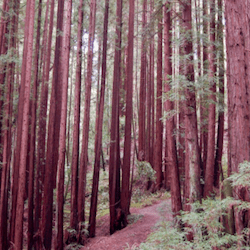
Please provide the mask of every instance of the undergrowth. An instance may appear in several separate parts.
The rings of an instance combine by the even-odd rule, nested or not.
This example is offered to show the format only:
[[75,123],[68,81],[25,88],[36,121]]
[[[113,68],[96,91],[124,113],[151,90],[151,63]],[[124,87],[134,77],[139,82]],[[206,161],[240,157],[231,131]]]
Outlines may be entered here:
[[[179,250],[198,249],[196,250],[205,249],[209,250],[216,249],[237,249],[237,243],[239,239],[239,236],[234,235],[224,232],[222,224],[220,221],[222,217],[226,214],[226,211],[232,202],[232,198],[228,198],[221,201],[219,200],[214,200],[210,199],[204,200],[202,204],[196,203],[192,204],[192,212],[182,212],[181,216],[178,217],[178,221],[175,225],[184,225],[181,227],[175,227],[173,223],[174,222],[167,221],[163,219],[159,225],[158,230],[151,234],[148,238],[146,243],[142,243],[139,249],[145,250],[154,249],[174,249]],[[187,240],[191,233],[193,240]]]
[[[228,197],[224,199],[210,199],[202,200],[202,205],[199,202],[191,204],[191,212],[182,212],[180,216],[175,220],[175,224],[163,218],[157,230],[149,236],[146,242],[141,244],[140,246],[132,249],[150,250],[155,249],[169,249],[184,250],[195,249],[199,250],[204,249],[204,250],[243,249],[250,249],[249,238],[250,232],[248,228],[243,229],[240,235],[227,233],[222,222],[227,215],[228,209],[237,208],[237,210],[248,211],[250,206],[249,202]],[[240,188],[244,187],[249,189],[250,185],[249,181],[250,177],[250,162],[245,162],[239,165],[239,172],[232,175],[225,181],[230,181],[230,182],[234,188]],[[174,225],[180,225],[177,227]]]

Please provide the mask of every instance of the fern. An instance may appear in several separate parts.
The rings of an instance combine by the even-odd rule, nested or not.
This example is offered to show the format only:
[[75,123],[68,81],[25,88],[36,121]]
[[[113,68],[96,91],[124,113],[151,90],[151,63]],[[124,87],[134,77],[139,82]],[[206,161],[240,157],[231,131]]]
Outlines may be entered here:
[[[174,226],[172,222],[164,221],[161,223],[157,231],[152,234],[148,237],[147,242],[140,245],[140,249],[146,250],[153,249],[176,249],[180,250],[193,249],[197,249],[211,250],[216,248],[219,249],[237,249],[237,242],[241,236],[243,241],[243,236],[232,235],[225,232],[220,219],[226,214],[227,210],[233,203],[236,204],[234,200],[230,197],[223,200],[215,200],[211,199],[203,200],[203,204],[197,203],[192,204],[192,212],[182,212],[179,218],[184,226],[181,229]],[[187,238],[191,231],[193,235],[193,240],[189,241]]]

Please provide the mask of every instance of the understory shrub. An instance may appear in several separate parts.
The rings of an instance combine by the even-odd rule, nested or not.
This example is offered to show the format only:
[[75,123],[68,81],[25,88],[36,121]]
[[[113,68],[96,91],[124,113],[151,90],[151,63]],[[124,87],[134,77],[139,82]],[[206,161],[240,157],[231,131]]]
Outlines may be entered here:
[[[222,200],[208,199],[202,201],[202,204],[198,203],[192,204],[192,212],[182,212],[178,218],[179,222],[174,224],[163,219],[159,225],[158,229],[148,237],[147,242],[141,244],[139,249],[145,250],[154,249],[171,249],[182,250],[195,249],[199,250],[204,249],[210,250],[233,249],[239,249],[238,241],[244,242],[246,237],[244,236],[248,235],[248,229],[241,235],[232,235],[225,232],[222,222],[224,216],[226,215],[227,209],[233,205],[245,209],[247,204],[241,201],[237,201],[230,197]],[[184,225],[180,228],[178,228],[174,225],[179,225]],[[188,240],[188,236],[192,235],[192,240]],[[245,246],[244,249],[250,249],[250,248]]]

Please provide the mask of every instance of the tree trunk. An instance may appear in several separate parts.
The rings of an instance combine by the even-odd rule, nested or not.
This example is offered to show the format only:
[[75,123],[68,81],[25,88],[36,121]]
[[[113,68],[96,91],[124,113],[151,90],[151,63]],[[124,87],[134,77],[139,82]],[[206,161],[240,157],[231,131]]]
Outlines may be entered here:
[[98,190],[99,182],[100,160],[100,156],[102,149],[101,150],[102,140],[102,133],[103,119],[104,107],[105,87],[106,79],[107,57],[107,43],[108,27],[109,5],[109,0],[106,0],[105,3],[104,24],[103,29],[103,41],[102,64],[101,86],[100,95],[100,101],[98,106],[96,123],[97,123],[96,131],[95,144],[95,158],[92,189],[91,202],[89,222],[89,237],[95,237],[96,221],[97,204]]
[[[151,36],[151,43],[149,43],[148,48],[149,51],[148,56],[149,60],[148,61],[147,74],[146,72],[147,77],[146,86],[147,90],[146,97],[146,134],[145,156],[145,160],[148,162],[150,162],[151,158],[152,138],[152,133],[151,135],[152,129],[152,93],[153,91],[151,82],[152,80],[151,61],[152,60],[151,55],[151,44],[153,43],[154,39],[153,40]],[[150,20],[151,22],[151,18],[150,16]],[[148,11],[151,12],[151,10]],[[149,14],[152,15],[152,13]]]
[[30,143],[29,158],[28,157],[29,162],[29,166],[28,197],[28,243],[27,241],[28,246],[28,250],[30,250],[33,248],[34,224],[33,214],[34,206],[34,181],[35,163],[36,149],[35,151],[36,145],[36,124],[37,118],[36,114],[37,104],[37,91],[39,80],[39,76],[38,72],[39,68],[40,46],[40,36],[41,20],[42,4],[42,0],[40,0],[38,8],[37,26],[36,41],[35,49],[34,66],[34,74],[33,91],[31,101],[30,99],[31,106],[30,111],[31,109],[30,139]]
[[[150,74],[150,85],[151,93],[150,91],[151,107],[151,118],[150,137],[150,148],[149,161],[152,167],[153,165],[154,167],[154,152],[153,147],[154,149],[155,133],[155,87],[154,83],[155,81],[154,66],[155,62],[154,57],[155,59],[154,52],[154,47],[155,49],[154,40],[154,35],[153,33],[152,38],[150,45],[150,63],[149,61],[150,66],[149,70]],[[151,0],[150,3],[150,9],[151,19],[153,22],[154,14],[153,16],[154,8],[154,0]]]
[[77,62],[76,69],[75,92],[74,115],[73,145],[72,154],[71,178],[71,206],[70,223],[70,227],[77,230],[78,222],[77,206],[78,188],[78,177],[79,155],[79,145],[80,113],[80,109],[81,91],[82,57],[82,47],[83,25],[83,0],[79,1],[78,18],[78,22],[77,45]]
[[[0,250],[8,249],[8,234],[7,236],[8,226],[8,193],[10,177],[11,148],[11,140],[12,136],[11,129],[11,123],[13,107],[12,108],[13,102],[13,89],[12,85],[14,78],[15,63],[12,62],[7,65],[6,71],[5,84],[5,91],[4,100],[5,100],[3,108],[4,116],[2,123],[5,129],[1,131],[3,132],[2,139],[3,146],[2,151],[2,163],[1,183],[0,207]],[[10,38],[8,44],[8,49],[15,49],[16,45],[16,40],[14,36],[15,32],[15,25],[17,25],[17,20],[14,16],[12,19],[12,28],[8,32]],[[13,57],[15,52],[13,51],[10,56]]]
[[138,118],[139,122],[139,135],[138,139],[139,161],[144,161],[146,156],[145,148],[146,144],[146,81],[147,83],[146,74],[147,61],[146,46],[147,48],[146,41],[146,34],[145,30],[146,26],[147,19],[146,21],[147,5],[147,0],[144,0],[143,3],[142,24],[142,33],[141,54],[141,70],[140,75],[140,95],[139,110],[139,114]]
[[249,131],[249,104],[248,106],[249,98],[249,81],[248,77],[249,71],[249,58],[248,53],[245,52],[248,47],[249,43],[246,37],[249,32],[249,26],[247,23],[247,5],[245,1],[238,1],[236,2],[228,0],[226,4],[226,17],[228,21],[227,24],[227,49],[228,67],[227,71],[228,81],[228,118],[230,138],[229,144],[230,154],[230,163],[232,172],[238,172],[238,164],[246,160],[249,161],[249,145],[248,141]]
[[[48,86],[50,65],[52,37],[53,27],[54,5],[54,0],[47,1],[44,27],[43,42],[43,53],[42,57],[43,61],[42,76],[42,84],[40,92],[39,112],[38,129],[37,138],[37,142],[36,171],[35,184],[36,188],[35,193],[35,208],[34,229],[34,233],[38,236],[37,232],[42,225],[40,222],[41,217],[42,197],[44,186],[44,178],[46,158],[45,157],[46,135],[47,113]],[[34,242],[36,249],[40,249],[38,248],[41,247],[41,234],[39,237],[35,237]],[[50,21],[49,32],[49,36],[47,36],[48,24],[48,20]],[[49,10],[50,6],[50,18],[48,18]]]
[[[10,170],[11,156],[12,148],[11,150],[12,134],[11,125],[13,110],[13,87],[15,68],[16,67],[15,62],[12,61],[7,64],[6,69],[4,85],[4,89],[2,89],[3,100],[4,100],[2,109],[3,113],[2,124],[4,129],[1,130],[2,136],[1,140],[2,146],[2,154],[1,159],[2,163],[0,189],[0,250],[8,249],[9,242],[8,227],[8,204],[10,180]],[[11,25],[7,25],[9,30],[6,29],[8,40],[6,40],[7,44],[7,48],[10,52],[9,56],[12,58],[15,56],[16,48],[16,36],[15,36],[18,25],[18,17],[17,8],[19,8],[19,2],[16,2],[12,9],[16,14],[11,16],[11,18],[9,21]],[[2,18],[1,23],[1,30],[3,24],[7,21]],[[6,6],[2,8],[6,11]]]
[[[44,178],[46,158],[45,156],[46,136],[47,112],[48,87],[49,75],[50,64],[51,50],[51,46],[53,26],[54,6],[54,0],[50,1],[47,1],[46,11],[45,18],[43,40],[43,53],[42,57],[43,62],[42,73],[42,80],[40,93],[39,112],[37,142],[36,170],[35,184],[36,188],[35,193],[35,206],[34,229],[34,233],[38,236],[34,238],[35,249],[39,249],[41,246],[41,240],[42,242],[41,234],[38,234],[39,226],[42,231],[42,223],[40,223],[41,218],[42,196],[43,191],[44,187]],[[49,35],[47,35],[48,25],[48,20],[50,20]],[[49,12],[49,6],[50,8],[50,18],[48,18]]]
[[212,195],[213,190],[214,170],[215,148],[215,115],[216,89],[215,76],[216,72],[215,57],[215,44],[214,46],[215,40],[215,1],[213,0],[210,4],[210,38],[209,55],[208,59],[209,63],[209,70],[210,92],[210,98],[211,102],[209,105],[208,129],[207,158],[205,176],[204,198]]
[[[51,97],[50,104],[49,119],[47,141],[47,147],[45,169],[44,184],[43,205],[42,212],[43,210],[42,219],[42,238],[43,244],[46,250],[51,249],[52,231],[53,207],[53,189],[55,185],[55,178],[58,159],[59,138],[58,137],[59,133],[61,109],[61,58],[62,36],[58,34],[56,41],[55,50],[54,67],[52,83]],[[64,0],[58,2],[57,21],[57,30],[62,32],[63,20]]]
[[163,134],[163,123],[161,119],[162,117],[162,5],[161,7],[162,2],[160,1],[159,5],[160,7],[158,15],[158,39],[157,60],[157,90],[156,99],[157,97],[156,104],[156,125],[155,146],[154,165],[154,169],[156,170],[156,189],[160,189],[162,185],[163,178],[162,167],[162,156]]
[[[225,2],[225,14],[227,22],[226,29],[226,35],[227,39],[226,43],[227,49],[227,72],[228,94],[228,122],[229,126],[228,159],[229,169],[233,172],[238,172],[238,167],[240,163],[250,160],[250,151],[249,140],[250,134],[249,111],[249,76],[250,62],[249,53],[250,43],[248,38],[249,34],[249,19],[248,15],[250,8],[248,1],[240,0],[236,2],[231,0]],[[236,210],[235,211],[235,225],[237,234],[240,235],[244,226],[241,212]],[[242,199],[241,195],[242,187],[235,187],[233,195],[235,199]]]
[[120,205],[119,198],[120,192],[119,185],[118,181],[120,172],[120,148],[119,143],[120,145],[119,138],[119,91],[121,79],[121,41],[122,19],[122,0],[117,0],[116,21],[116,35],[117,35],[115,43],[114,73],[113,80],[113,86],[112,109],[111,125],[110,142],[110,149],[109,172],[109,192],[110,214],[110,234],[112,234],[117,230],[116,225],[116,210]]
[[55,250],[63,250],[64,246],[63,241],[63,216],[64,194],[65,157],[66,147],[66,136],[67,114],[68,85],[69,69],[69,64],[71,32],[71,26],[72,4],[72,0],[65,0],[64,19],[63,31],[62,52],[62,58],[63,62],[62,67],[62,106],[60,123],[59,152],[58,166],[57,179],[57,200],[56,223],[56,243]]
[[[32,0],[27,3],[26,14],[26,20],[25,25],[28,25],[27,33],[25,34],[27,37],[27,46],[26,67],[24,68],[26,72],[24,75],[25,79],[23,80],[24,86],[23,112],[21,140],[20,158],[19,167],[19,177],[18,188],[17,203],[15,223],[15,237],[14,239],[15,249],[22,250],[23,240],[23,222],[24,200],[25,191],[26,175],[26,164],[28,144],[29,119],[30,90],[31,76],[32,62],[33,40],[34,19],[35,11],[35,1]],[[25,58],[25,54],[24,56],[23,60]]]
[[[133,93],[133,46],[134,40],[133,42],[134,36],[134,1],[130,0],[129,5],[129,15],[128,48],[128,55],[126,69],[127,67],[126,98],[126,109],[125,118],[126,116],[125,125],[125,135],[124,150],[124,154],[122,172],[122,182],[121,203],[121,207],[126,217],[129,213],[130,197],[129,187],[130,179],[131,151],[131,130],[133,111],[133,99],[132,101]],[[146,4],[146,1],[143,2]]]
[[[215,156],[214,173],[215,173],[214,180],[214,187],[219,188],[220,179],[222,182],[223,180],[222,161],[223,148],[224,128],[224,73],[225,75],[224,68],[224,59],[225,61],[224,55],[223,34],[223,29],[222,14],[218,14],[218,25],[217,32],[218,36],[217,40],[220,42],[221,46],[219,53],[219,104],[218,119],[217,140],[217,144]],[[223,8],[222,4],[222,0],[218,0],[218,8],[221,12]]]
[[[24,90],[24,86],[26,70],[25,71],[26,66],[27,58],[26,60],[27,54],[27,36],[24,36],[23,60],[22,67],[21,72],[22,70],[22,75],[21,82],[19,90],[18,111],[17,119],[16,140],[16,144],[14,154],[12,177],[13,181],[12,182],[12,201],[11,208],[10,229],[10,241],[14,243],[15,233],[15,222],[17,203],[18,182],[19,180],[19,169],[20,155],[21,139],[23,115],[23,108]],[[29,20],[25,20],[25,33],[28,34]],[[27,5],[31,4],[28,0]],[[20,2],[18,2],[18,7]]]
[[[205,180],[205,174],[207,159],[207,155],[208,147],[207,149],[208,141],[208,115],[207,100],[209,99],[207,93],[205,93],[205,91],[204,87],[202,88],[203,92],[200,96],[200,113],[201,119],[200,117],[201,122],[200,127],[200,149],[202,162],[201,167],[201,178]],[[202,24],[204,28],[206,39],[203,39],[203,76],[207,76],[208,74],[209,69],[208,64],[208,42],[209,38],[207,37],[208,35],[208,22],[207,18],[208,14],[208,5],[207,1],[203,1],[203,16],[206,16],[205,17]]]
[[[8,48],[6,47],[8,47],[7,43],[8,43],[6,34],[8,33],[8,28],[10,20],[9,5],[9,1],[5,0],[3,2],[2,9],[2,13],[0,23],[0,55],[6,55]],[[6,63],[3,59],[0,63],[0,84],[1,82],[0,89],[0,96],[4,96],[4,88],[6,73],[5,74],[6,67]],[[3,157],[2,153],[3,151],[2,145],[3,143],[3,136],[0,136],[0,160],[2,163]],[[4,108],[4,102],[1,98],[0,103],[0,111],[2,112]],[[0,123],[0,134],[3,128],[4,130],[3,125],[4,122],[1,116]],[[0,181],[1,179],[2,167],[0,170]],[[1,184],[0,187],[1,189]]]
[[[189,82],[185,87],[186,106],[185,109],[185,147],[186,151],[185,156],[185,194],[186,202],[188,201],[190,203],[201,200],[200,172],[200,155],[198,141],[197,117],[196,112],[196,106],[195,87],[193,86],[194,78],[193,57],[192,38],[186,39],[184,46],[184,54],[189,55],[191,59],[185,62],[184,68],[184,72],[187,80]],[[183,17],[183,25],[186,31],[191,31],[192,27],[191,8],[191,0],[184,4]],[[185,209],[189,209],[188,204]]]
[[[94,43],[96,14],[96,0],[92,0],[90,7],[91,13],[90,11],[89,28],[88,53],[87,64],[87,72],[85,90],[84,120],[83,123],[83,133],[82,146],[80,162],[79,180],[78,193],[78,222],[81,223],[85,221],[85,197],[86,183],[86,179],[88,160],[88,144],[89,132],[90,110],[91,87],[92,79],[93,53],[93,47]],[[81,230],[82,228],[78,229]]]
[[[174,216],[178,215],[178,214],[182,208],[180,186],[179,173],[177,155],[176,144],[174,134],[174,117],[170,116],[167,120],[166,125],[166,138],[167,156],[166,163],[168,167],[168,172],[171,175],[164,178],[169,178],[171,183],[171,197],[172,211]],[[172,67],[171,58],[172,54],[171,43],[171,11],[169,10],[170,6],[170,1],[164,6],[164,55],[165,53],[164,62],[164,89],[166,94],[171,90],[170,83],[169,84],[170,79],[169,78],[172,74]],[[165,110],[170,113],[174,109],[173,102],[168,99],[165,102]]]

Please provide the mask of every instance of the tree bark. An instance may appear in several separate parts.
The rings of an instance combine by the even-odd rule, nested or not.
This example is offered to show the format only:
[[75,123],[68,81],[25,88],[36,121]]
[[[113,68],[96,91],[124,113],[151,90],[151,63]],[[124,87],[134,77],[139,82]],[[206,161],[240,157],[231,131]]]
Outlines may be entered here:
[[215,108],[216,96],[216,89],[215,76],[216,72],[215,57],[215,44],[214,46],[215,40],[215,1],[213,0],[210,4],[210,41],[208,58],[209,64],[209,70],[210,92],[210,101],[209,108],[208,127],[207,160],[206,165],[205,178],[204,197],[210,197],[213,191],[214,169],[215,149],[215,118],[216,112]]
[[[1,121],[3,126],[1,132],[2,136],[1,140],[2,148],[2,153],[1,157],[2,166],[0,178],[1,178],[0,187],[0,250],[8,249],[9,245],[8,224],[9,215],[8,214],[9,195],[10,177],[10,172],[11,154],[12,150],[11,146],[12,138],[12,133],[11,124],[13,113],[13,89],[14,75],[16,66],[15,62],[11,60],[11,61],[7,63],[6,68],[5,78],[3,83],[4,88],[3,88],[1,93],[4,98],[3,106],[1,108],[3,112],[3,117]],[[18,14],[19,2],[15,2],[16,4],[12,6],[12,10],[14,14],[9,19],[5,20],[2,15],[0,31],[2,27],[6,22],[8,28],[7,30],[5,26],[6,35],[2,35],[6,38],[6,48],[8,49],[10,58],[14,58],[16,51],[16,33],[18,25]],[[6,5],[2,7],[6,12]],[[7,20],[9,23],[8,25]]]
[[[249,54],[250,42],[248,38],[249,34],[249,22],[250,20],[248,15],[250,8],[249,2],[240,0],[236,2],[231,0],[225,2],[226,29],[227,63],[227,72],[228,94],[228,121],[229,129],[228,158],[229,170],[233,172],[238,172],[240,163],[250,160],[250,151],[249,140],[250,134],[249,111],[249,87],[250,85],[249,80],[250,58]],[[235,226],[237,234],[241,236],[244,226],[244,221],[241,210],[235,209]],[[239,186],[234,188],[233,195],[235,199],[245,199],[245,197],[241,197],[241,193],[245,192],[244,188]],[[242,242],[239,242],[239,247],[241,247]]]
[[[15,233],[15,222],[17,203],[18,182],[19,180],[19,168],[20,156],[21,138],[22,129],[23,113],[23,108],[24,90],[24,86],[26,70],[25,71],[26,66],[27,58],[26,60],[27,54],[27,36],[24,36],[24,40],[23,57],[22,70],[21,68],[22,73],[21,82],[19,90],[18,111],[17,119],[16,140],[16,144],[14,154],[12,177],[13,181],[12,182],[12,201],[11,208],[10,229],[10,241],[14,243]],[[25,19],[25,33],[28,34],[29,22],[30,21]],[[27,9],[30,2],[28,0],[27,5]],[[16,3],[19,7],[20,2]],[[28,20],[28,15],[27,18]]]
[[57,200],[56,223],[56,243],[55,250],[63,250],[64,246],[63,241],[63,220],[64,190],[65,161],[66,145],[66,136],[67,114],[68,85],[69,69],[70,43],[71,33],[71,26],[72,4],[72,0],[65,0],[64,15],[63,35],[62,48],[62,63],[63,61],[62,68],[62,106],[60,123],[59,152],[58,166],[57,177]]
[[[178,165],[176,145],[174,134],[174,117],[172,116],[167,118],[166,127],[166,134],[167,160],[168,172],[171,175],[164,178],[170,178],[171,188],[171,197],[172,211],[174,216],[178,215],[182,208],[180,187],[179,170]],[[170,79],[169,79],[172,74],[172,67],[171,58],[172,54],[171,43],[171,19],[170,2],[167,2],[164,8],[164,68],[164,91],[166,94],[171,90],[170,83]],[[172,100],[167,99],[164,104],[166,112],[171,112],[174,108]]]
[[140,95],[139,110],[139,114],[138,118],[139,122],[139,135],[138,139],[139,161],[144,161],[146,156],[146,150],[145,152],[146,142],[146,92],[147,94],[146,87],[147,78],[146,75],[147,60],[146,47],[147,47],[146,42],[146,34],[145,30],[146,26],[147,19],[146,21],[147,5],[147,0],[144,0],[143,3],[142,24],[142,34],[141,53],[141,57],[140,88]]
[[[154,66],[155,62],[154,49],[155,48],[154,41],[154,34],[152,34],[152,39],[150,45],[150,63],[149,61],[150,66],[149,70],[150,74],[150,85],[151,93],[150,91],[151,107],[151,118],[150,137],[150,146],[149,161],[152,167],[153,165],[154,167],[154,152],[153,147],[154,149],[155,133],[155,87],[154,83],[155,81]],[[154,0],[151,0],[150,3],[150,7],[151,21],[153,21],[154,15],[153,17],[154,7]]]
[[121,79],[121,41],[122,19],[122,0],[117,0],[116,21],[116,33],[117,37],[115,43],[114,73],[113,80],[113,85],[112,108],[111,124],[110,143],[110,149],[109,172],[109,192],[110,214],[110,234],[112,234],[117,230],[115,225],[116,221],[116,210],[120,205],[120,197],[119,199],[120,193],[119,183],[120,167],[120,158],[119,125],[119,91]]
[[20,168],[19,173],[18,192],[17,199],[17,203],[15,223],[15,237],[14,239],[15,249],[21,250],[23,245],[23,222],[24,200],[25,191],[26,175],[26,164],[28,144],[29,117],[30,91],[31,76],[32,62],[33,40],[34,19],[35,11],[35,1],[31,0],[27,3],[26,14],[26,20],[25,24],[28,25],[27,33],[25,34],[27,37],[27,50],[26,65],[25,69],[26,73],[24,74],[25,80],[21,81],[24,83],[24,90],[23,109],[21,141],[20,157],[19,168]]
[[73,142],[72,156],[71,175],[71,206],[70,223],[70,227],[77,230],[78,222],[77,206],[78,188],[78,179],[79,157],[79,147],[80,113],[81,88],[82,60],[82,47],[83,25],[83,0],[79,1],[78,18],[78,22],[77,45],[77,58],[75,87],[75,92],[74,115],[74,119]]
[[42,0],[40,0],[38,7],[37,27],[36,38],[35,52],[34,61],[34,75],[33,90],[32,97],[30,101],[30,106],[31,104],[30,111],[31,120],[30,129],[30,138],[29,145],[30,143],[29,158],[28,157],[29,165],[29,169],[28,192],[28,240],[27,244],[28,246],[28,250],[32,250],[34,241],[33,239],[34,233],[34,217],[33,213],[34,207],[34,174],[35,170],[36,144],[36,124],[37,118],[36,114],[37,104],[37,91],[39,80],[39,74],[38,69],[39,71],[40,43],[40,36],[41,20],[42,4]]
[[95,237],[96,221],[97,203],[98,191],[99,181],[100,161],[100,157],[102,149],[101,150],[102,140],[102,133],[103,119],[104,109],[105,87],[106,79],[107,57],[107,43],[108,27],[109,5],[109,0],[106,0],[105,3],[104,24],[103,29],[103,38],[102,67],[101,84],[100,97],[100,101],[98,107],[96,123],[97,123],[97,128],[95,140],[95,158],[92,189],[91,202],[89,222],[89,237]]
[[162,27],[163,29],[162,22],[162,11],[161,0],[159,4],[160,7],[158,15],[158,38],[157,59],[157,88],[156,99],[157,97],[156,104],[156,124],[155,145],[154,165],[154,169],[156,170],[156,189],[160,189],[162,185],[163,178],[162,167],[162,156],[163,134],[163,123],[161,119],[162,117]]
[[[121,207],[126,217],[129,213],[130,197],[129,187],[130,179],[131,151],[131,134],[132,128],[131,130],[133,111],[133,99],[132,101],[133,93],[133,46],[134,40],[133,42],[134,36],[134,1],[130,0],[129,5],[129,15],[128,48],[128,55],[126,69],[127,67],[126,98],[126,109],[125,118],[126,116],[125,125],[125,135],[124,150],[124,154],[122,172],[122,180],[121,203]],[[143,2],[146,4],[146,1]]]
[[95,32],[96,10],[96,0],[92,0],[90,7],[91,12],[90,13],[89,34],[88,47],[87,70],[87,75],[85,81],[86,82],[85,89],[85,99],[84,112],[83,131],[82,148],[81,152],[79,176],[78,197],[78,222],[80,223],[85,222],[85,197],[86,183],[86,179],[88,160],[88,144],[89,132],[90,110],[91,87],[92,79],[93,53],[94,38]]
[[[205,180],[205,174],[207,159],[207,155],[208,147],[207,149],[208,141],[208,115],[207,100],[209,99],[207,93],[205,93],[205,91],[204,86],[202,89],[203,91],[200,96],[200,109],[201,115],[200,113],[201,119],[200,117],[201,122],[200,127],[200,147],[202,163],[201,168],[201,178]],[[207,1],[203,1],[203,16],[206,16],[205,17],[202,24],[204,28],[205,34],[206,39],[203,39],[203,76],[207,76],[208,74],[209,69],[208,62],[208,39],[209,41],[208,34],[208,27],[209,27],[207,18],[208,16],[208,3]]]
[[[62,37],[60,33],[56,39],[53,77],[52,82],[51,98],[50,103],[49,119],[47,141],[47,147],[45,168],[44,185],[43,203],[42,212],[43,210],[42,219],[42,241],[45,248],[47,250],[51,249],[52,231],[53,207],[53,189],[55,185],[55,181],[56,171],[58,160],[59,136],[59,132],[61,113],[61,72],[61,57]],[[64,0],[58,2],[57,21],[57,31],[62,31],[63,21]]]
[[238,172],[238,165],[244,161],[249,161],[250,156],[249,151],[250,149],[248,139],[250,131],[249,128],[249,77],[248,79],[249,71],[249,56],[248,49],[250,44],[246,37],[249,33],[249,28],[247,15],[247,11],[249,8],[248,4],[244,1],[238,1],[236,2],[229,0],[226,3],[226,12],[227,24],[226,28],[227,42],[227,54],[228,66],[227,70],[228,86],[228,119],[230,139],[229,144],[229,155],[230,161],[229,161],[232,172]]
[[[220,179],[223,182],[222,160],[223,151],[224,131],[224,79],[225,70],[224,69],[224,61],[225,59],[224,54],[223,33],[223,21],[222,13],[218,15],[218,27],[217,32],[218,36],[217,40],[220,42],[221,46],[219,53],[219,102],[218,120],[217,139],[217,144],[215,156],[214,173],[215,173],[214,180],[214,187],[219,188]],[[218,0],[218,8],[221,13],[223,9],[222,3],[222,0]]]
[[[186,151],[185,156],[185,194],[186,202],[192,203],[198,200],[199,202],[201,199],[200,172],[200,152],[198,142],[197,116],[196,113],[196,104],[195,87],[193,86],[194,80],[193,56],[192,39],[188,38],[190,39],[186,39],[184,46],[184,51],[185,55],[190,55],[191,60],[185,62],[184,71],[186,78],[188,82],[185,88],[186,105],[185,110],[185,147]],[[191,6],[191,0],[184,4],[183,17],[183,25],[186,31],[191,31],[192,27]],[[190,209],[188,204],[185,209]]]

